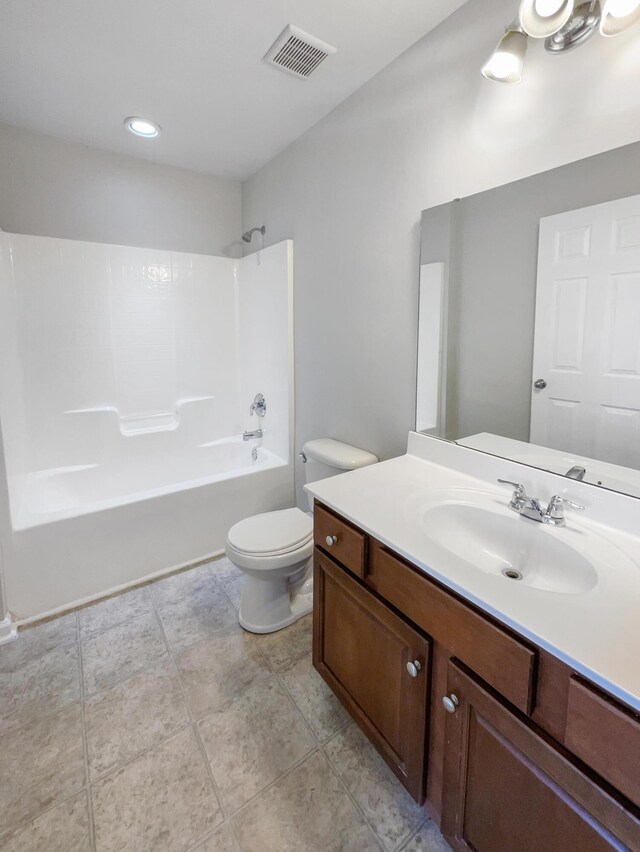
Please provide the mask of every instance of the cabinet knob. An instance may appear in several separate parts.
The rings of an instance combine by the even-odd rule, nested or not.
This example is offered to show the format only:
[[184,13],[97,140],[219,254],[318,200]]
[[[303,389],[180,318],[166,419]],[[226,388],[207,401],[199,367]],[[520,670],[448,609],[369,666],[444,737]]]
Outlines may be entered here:
[[415,660],[416,661],[411,661],[407,662],[406,667],[407,671],[412,678],[416,678],[422,667],[419,661]]
[[443,696],[442,701],[443,705],[446,711],[451,714],[455,713],[457,708],[459,705],[459,701],[456,695],[452,693],[450,696]]
[[332,547],[333,546],[337,543],[338,539],[336,535],[328,535],[325,540],[328,547]]

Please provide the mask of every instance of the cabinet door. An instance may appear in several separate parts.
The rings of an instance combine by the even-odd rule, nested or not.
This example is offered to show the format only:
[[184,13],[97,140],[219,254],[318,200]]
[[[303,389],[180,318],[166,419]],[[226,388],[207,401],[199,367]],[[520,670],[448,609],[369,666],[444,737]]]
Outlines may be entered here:
[[565,849],[587,852],[616,849],[640,850],[640,822],[613,797],[580,770],[569,757],[531,727],[457,664],[449,662],[448,693],[459,700],[456,711],[447,715],[442,831],[454,850],[540,852],[558,852]]
[[416,800],[424,801],[429,674],[429,641],[335,563],[316,549],[314,584],[314,665]]

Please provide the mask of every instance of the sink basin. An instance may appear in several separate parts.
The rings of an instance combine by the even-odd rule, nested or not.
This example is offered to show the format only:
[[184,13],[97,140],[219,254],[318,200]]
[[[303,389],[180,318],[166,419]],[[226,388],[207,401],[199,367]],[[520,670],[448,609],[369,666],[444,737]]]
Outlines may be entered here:
[[508,583],[559,594],[578,594],[587,592],[598,583],[598,574],[593,564],[585,555],[570,544],[568,540],[581,534],[567,528],[554,528],[523,518],[503,507],[497,507],[488,502],[484,505],[461,501],[446,501],[432,506],[421,514],[422,529],[434,544],[465,563]]

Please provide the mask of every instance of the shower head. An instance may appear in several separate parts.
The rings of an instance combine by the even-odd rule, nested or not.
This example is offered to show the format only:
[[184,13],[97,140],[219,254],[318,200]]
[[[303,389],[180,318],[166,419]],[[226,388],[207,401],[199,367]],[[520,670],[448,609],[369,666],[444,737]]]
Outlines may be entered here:
[[251,242],[253,232],[260,232],[264,236],[266,229],[264,225],[260,227],[255,227],[249,230],[242,235],[242,240],[248,243]]

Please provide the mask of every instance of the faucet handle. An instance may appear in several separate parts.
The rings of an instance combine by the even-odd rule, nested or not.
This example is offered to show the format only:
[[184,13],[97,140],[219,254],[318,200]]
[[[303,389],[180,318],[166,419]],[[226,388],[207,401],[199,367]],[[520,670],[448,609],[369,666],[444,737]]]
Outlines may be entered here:
[[544,523],[550,524],[556,526],[565,526],[564,511],[564,506],[566,505],[575,510],[585,510],[584,506],[575,503],[559,495],[554,495],[549,502],[547,510],[542,519]]
[[521,483],[516,482],[508,480],[498,478],[497,481],[499,483],[513,486],[515,490],[517,496],[523,496],[525,493],[525,486]]
[[559,495],[554,495],[551,499],[549,503],[548,512],[550,513],[564,505],[565,505],[575,510],[580,511],[584,510],[585,506],[577,504]]

